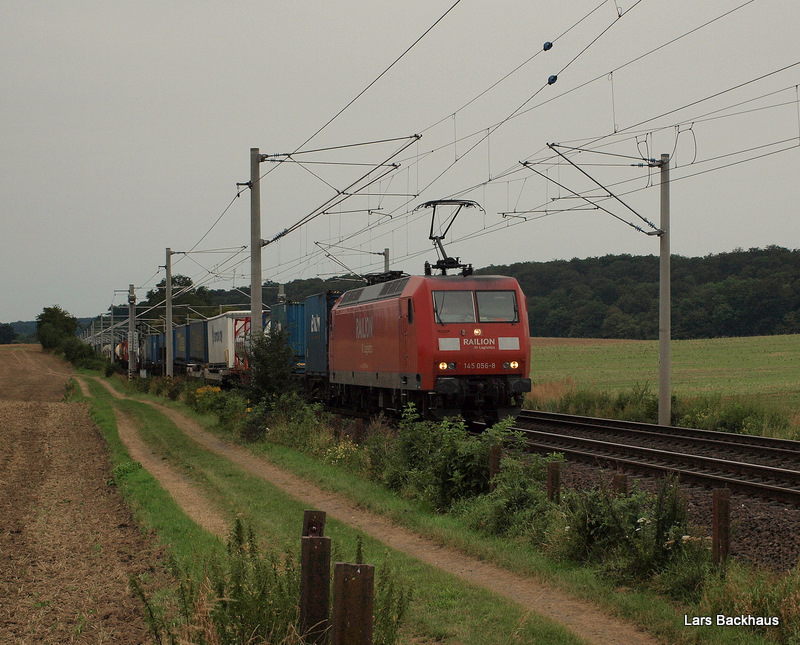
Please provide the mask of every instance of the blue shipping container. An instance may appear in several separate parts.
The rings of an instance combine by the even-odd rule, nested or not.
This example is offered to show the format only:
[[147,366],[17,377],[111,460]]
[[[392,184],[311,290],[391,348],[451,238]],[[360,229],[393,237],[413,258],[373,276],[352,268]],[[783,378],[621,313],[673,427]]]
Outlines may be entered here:
[[341,293],[329,291],[307,297],[305,301],[305,338],[306,346],[305,359],[306,373],[315,376],[327,376],[328,368],[328,328],[330,310]]
[[270,314],[270,330],[279,332],[288,331],[288,342],[293,351],[297,371],[301,373],[305,371],[305,356],[306,352],[305,325],[304,317],[305,303],[286,302],[273,305]]
[[189,337],[189,362],[200,364],[208,364],[208,348],[207,321],[193,321],[189,323],[190,328]]
[[174,345],[174,359],[176,363],[181,363],[185,364],[189,362],[189,354],[190,342],[189,338],[190,334],[190,329],[189,325],[185,324],[175,328]]

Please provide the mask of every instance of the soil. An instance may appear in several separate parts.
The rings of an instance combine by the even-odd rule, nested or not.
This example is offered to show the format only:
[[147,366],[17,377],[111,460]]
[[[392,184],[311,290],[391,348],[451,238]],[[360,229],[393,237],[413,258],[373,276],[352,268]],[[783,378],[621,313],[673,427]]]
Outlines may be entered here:
[[106,483],[112,476],[105,443],[89,416],[86,405],[61,402],[70,373],[64,363],[42,352],[40,346],[0,346],[0,537],[0,642],[23,644],[60,643],[98,643],[135,644],[151,642],[140,602],[129,592],[128,581],[131,575],[146,575],[155,585],[167,582],[160,563],[163,557],[152,536],[142,534],[115,488]]
[[[127,589],[128,576],[148,571],[156,575],[162,554],[153,546],[152,539],[138,531],[115,489],[106,483],[111,474],[103,443],[83,405],[59,403],[70,370],[35,346],[0,347],[0,442],[11,449],[0,453],[0,599],[0,642],[31,643],[87,642],[140,643],[149,641],[141,607]],[[590,643],[643,645],[656,643],[655,639],[629,624],[609,616],[590,603],[572,598],[553,588],[427,540],[285,471],[237,446],[220,440],[170,408],[157,405],[180,429],[206,447],[284,489],[307,505],[357,527],[392,547],[517,602],[527,610],[553,619]],[[218,534],[224,524],[200,492],[178,474],[168,468],[141,443],[131,420],[120,416],[120,432],[134,458],[159,479],[191,517]]]

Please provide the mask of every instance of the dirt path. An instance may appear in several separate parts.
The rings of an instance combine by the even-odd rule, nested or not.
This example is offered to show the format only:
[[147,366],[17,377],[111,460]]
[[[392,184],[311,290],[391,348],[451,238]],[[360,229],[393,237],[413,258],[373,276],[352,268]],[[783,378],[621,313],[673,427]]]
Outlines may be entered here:
[[[213,503],[204,496],[200,489],[187,478],[150,449],[140,438],[135,420],[116,409],[117,428],[120,438],[132,459],[139,462],[162,486],[191,519],[210,532],[222,538],[228,533],[229,523],[224,516],[215,509]],[[96,379],[117,398],[124,398],[104,380]],[[78,381],[84,395],[90,396],[83,379],[79,377]]]
[[116,489],[106,484],[111,475],[105,441],[97,432],[85,405],[60,403],[70,371],[61,361],[41,352],[39,346],[0,346],[0,642],[21,644],[62,643],[112,643],[125,645],[151,642],[140,604],[128,591],[128,577],[145,573],[163,583],[165,578],[156,564],[163,556],[151,539],[140,532]]
[[[604,614],[594,604],[572,598],[553,588],[441,545],[398,526],[382,516],[368,512],[342,497],[319,488],[307,481],[280,469],[264,458],[254,456],[241,447],[227,442],[206,431],[189,418],[166,406],[151,404],[173,421],[184,433],[208,449],[230,460],[251,474],[260,477],[281,488],[311,508],[322,510],[332,517],[356,527],[392,548],[406,552],[425,563],[439,568],[477,585],[484,587],[519,604],[529,611],[543,615],[560,623],[588,642],[600,645],[655,645],[656,640],[632,625]],[[101,381],[107,387],[114,392],[110,385]]]

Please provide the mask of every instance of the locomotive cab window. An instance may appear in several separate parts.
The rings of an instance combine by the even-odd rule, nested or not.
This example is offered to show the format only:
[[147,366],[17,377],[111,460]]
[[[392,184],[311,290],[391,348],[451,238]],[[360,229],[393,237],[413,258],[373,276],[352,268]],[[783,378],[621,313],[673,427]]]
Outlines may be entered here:
[[434,318],[436,323],[476,323],[475,308],[473,298],[473,292],[469,291],[433,291]]
[[516,293],[512,291],[477,291],[476,295],[479,319],[480,322],[519,322],[519,312],[517,304]]

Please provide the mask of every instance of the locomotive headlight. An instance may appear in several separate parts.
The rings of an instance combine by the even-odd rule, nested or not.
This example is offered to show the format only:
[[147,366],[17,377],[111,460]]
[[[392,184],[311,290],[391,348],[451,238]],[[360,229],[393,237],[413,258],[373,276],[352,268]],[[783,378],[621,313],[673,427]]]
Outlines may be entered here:
[[449,365],[445,362],[440,362],[439,365],[439,369],[442,370],[446,370],[448,366]]
[[512,369],[516,369],[519,367],[519,363],[516,361],[511,361],[510,364],[510,368]]
[[481,336],[482,334],[482,330],[479,328],[475,328],[473,332],[475,336]]

